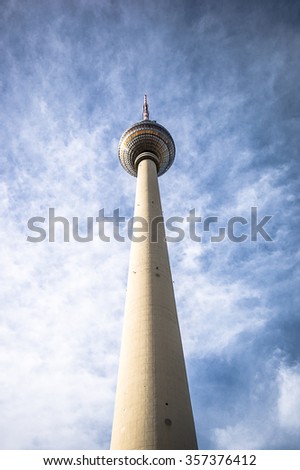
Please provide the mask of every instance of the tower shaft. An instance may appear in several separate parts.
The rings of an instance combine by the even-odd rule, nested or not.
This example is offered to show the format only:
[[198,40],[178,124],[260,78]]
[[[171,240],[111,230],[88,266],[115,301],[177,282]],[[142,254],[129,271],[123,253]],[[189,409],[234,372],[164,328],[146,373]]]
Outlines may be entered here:
[[[111,449],[197,449],[197,444],[177,315],[164,227],[163,223],[156,164],[148,157],[138,163],[135,211],[135,219],[141,216],[140,222],[135,221],[135,228],[144,224],[143,231],[133,235],[139,238],[145,237],[143,241],[132,241],[121,352],[111,445]],[[146,234],[145,222],[149,228]]]

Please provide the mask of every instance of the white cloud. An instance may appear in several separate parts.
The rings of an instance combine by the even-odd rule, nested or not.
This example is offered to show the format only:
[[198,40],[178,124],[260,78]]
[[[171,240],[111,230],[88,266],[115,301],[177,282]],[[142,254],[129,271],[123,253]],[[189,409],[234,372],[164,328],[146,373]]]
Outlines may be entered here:
[[296,431],[300,434],[300,372],[299,367],[282,367],[279,372],[278,379],[279,388],[278,407],[278,414],[280,425],[288,431]]
[[[181,272],[181,283],[175,286],[179,304],[179,313],[183,334],[186,353],[200,358],[212,354],[220,355],[237,340],[242,333],[252,334],[264,326],[270,314],[263,302],[260,292],[246,285],[241,279],[230,284],[224,279],[217,279],[206,273],[197,273],[197,279]],[[184,316],[180,314],[180,310],[187,312]]]
[[217,448],[224,449],[262,449],[265,441],[264,436],[261,435],[261,428],[260,423],[261,422],[257,421],[248,426],[244,423],[240,423],[234,426],[228,426],[223,429],[216,429],[214,433],[215,435]]
[[[286,366],[284,361],[279,351],[274,351],[273,357],[268,363],[266,369],[266,381],[262,383],[261,376],[256,384],[252,384],[254,392],[251,396],[250,406],[245,409],[244,415],[240,415],[238,419],[234,416],[235,424],[230,424],[222,428],[216,428],[213,433],[216,439],[217,448],[232,449],[263,449],[272,448],[297,448],[297,444],[300,434],[299,406],[300,400],[300,381],[299,366],[294,367]],[[268,397],[264,396],[267,389]]]

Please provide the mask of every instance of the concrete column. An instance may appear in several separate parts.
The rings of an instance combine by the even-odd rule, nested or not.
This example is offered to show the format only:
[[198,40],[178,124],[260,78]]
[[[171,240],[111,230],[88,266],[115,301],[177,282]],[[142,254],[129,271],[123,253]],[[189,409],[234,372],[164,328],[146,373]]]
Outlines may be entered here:
[[[145,241],[132,241],[125,312],[115,409],[111,445],[111,449],[197,449],[197,445],[178,321],[164,227],[162,221],[162,214],[156,166],[151,159],[143,159],[138,166],[135,217],[142,217],[150,227],[148,232],[134,233],[136,237],[145,237]],[[135,227],[143,225],[136,222]]]

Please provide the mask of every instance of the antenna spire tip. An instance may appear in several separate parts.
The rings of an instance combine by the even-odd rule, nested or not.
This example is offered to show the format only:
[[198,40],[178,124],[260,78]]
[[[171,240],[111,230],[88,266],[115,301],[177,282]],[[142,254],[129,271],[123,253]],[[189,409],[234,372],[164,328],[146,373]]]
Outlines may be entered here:
[[149,120],[149,114],[147,100],[147,96],[148,95],[144,94],[144,98],[143,111],[143,120]]

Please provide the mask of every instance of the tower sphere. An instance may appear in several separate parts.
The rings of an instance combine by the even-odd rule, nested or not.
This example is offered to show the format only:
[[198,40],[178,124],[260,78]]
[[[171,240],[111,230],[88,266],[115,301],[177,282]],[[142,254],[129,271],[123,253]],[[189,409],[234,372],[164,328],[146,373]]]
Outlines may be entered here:
[[121,164],[126,171],[133,176],[137,176],[137,167],[139,162],[146,158],[150,158],[156,163],[158,176],[162,175],[169,169],[173,162],[175,157],[175,145],[172,137],[166,128],[156,122],[149,119],[146,96],[145,94],[144,105],[143,120],[134,124],[125,131],[121,137],[119,144],[118,151],[119,159]]

